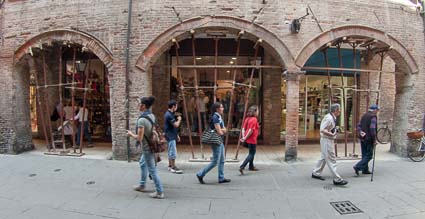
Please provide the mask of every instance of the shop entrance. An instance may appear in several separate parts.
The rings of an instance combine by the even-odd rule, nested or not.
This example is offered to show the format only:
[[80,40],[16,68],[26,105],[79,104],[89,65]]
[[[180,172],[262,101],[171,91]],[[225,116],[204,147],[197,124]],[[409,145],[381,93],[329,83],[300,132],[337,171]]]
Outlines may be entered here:
[[[263,75],[272,69],[282,71],[282,66],[278,65],[261,45],[262,39],[250,39],[243,36],[243,32],[210,29],[203,31],[197,32],[190,38],[179,41],[171,40],[174,44],[168,51],[164,53],[152,68],[153,80],[160,75],[166,75],[170,80],[169,85],[170,89],[165,96],[170,98],[157,101],[165,106],[167,99],[176,99],[180,105],[178,111],[183,117],[183,123],[180,128],[180,133],[185,143],[192,145],[192,158],[196,158],[194,151],[198,149],[193,145],[200,145],[200,158],[204,159],[203,146],[199,141],[202,131],[206,128],[211,115],[210,106],[217,101],[221,102],[224,107],[224,120],[228,130],[226,138],[226,144],[236,144],[236,160],[239,148],[239,136],[244,117],[248,107],[252,105],[259,106],[260,111],[258,120],[262,122],[264,116],[263,109]],[[161,90],[157,90],[153,87],[154,95],[164,97]],[[264,132],[260,131],[260,139]],[[263,63],[272,63],[267,66]],[[165,111],[159,112],[162,116]]]
[[29,101],[30,105],[31,130],[36,138],[34,143],[47,149],[46,154],[53,154],[79,156],[86,154],[86,149],[90,147],[91,153],[98,151],[103,153],[112,149],[111,138],[111,127],[108,70],[102,61],[91,51],[86,47],[66,41],[55,41],[48,44],[42,44],[37,47],[30,47],[30,53],[26,55],[24,59],[29,67],[30,77]]

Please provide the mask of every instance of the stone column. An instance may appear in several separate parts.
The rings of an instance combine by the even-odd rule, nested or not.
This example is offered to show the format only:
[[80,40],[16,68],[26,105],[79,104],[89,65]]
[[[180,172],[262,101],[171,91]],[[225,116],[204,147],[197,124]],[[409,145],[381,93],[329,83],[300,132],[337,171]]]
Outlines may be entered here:
[[300,75],[305,73],[299,70],[292,70],[290,71],[286,71],[286,83],[287,87],[286,108],[286,125],[285,148],[285,161],[296,160],[297,156],[298,136],[298,132],[299,122],[298,118],[299,100],[299,81]]

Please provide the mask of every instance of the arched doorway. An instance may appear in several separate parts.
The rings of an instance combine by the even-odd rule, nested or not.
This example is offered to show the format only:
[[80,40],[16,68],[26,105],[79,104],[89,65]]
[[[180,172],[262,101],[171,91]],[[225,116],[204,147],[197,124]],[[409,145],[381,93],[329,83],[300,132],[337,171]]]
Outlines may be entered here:
[[[330,103],[340,103],[343,107],[343,112],[339,122],[345,141],[345,156],[355,154],[354,145],[352,150],[346,151],[348,138],[356,142],[354,131],[361,115],[367,110],[367,106],[372,103],[382,103],[380,119],[391,123],[393,134],[391,150],[400,154],[405,154],[406,145],[408,141],[405,133],[418,125],[420,119],[415,115],[411,118],[413,112],[421,107],[405,98],[414,96],[417,91],[406,87],[406,83],[411,83],[418,75],[418,66],[409,51],[398,41],[384,32],[364,26],[343,26],[326,31],[304,46],[294,62],[307,73],[300,83],[300,92],[305,98],[300,98],[300,103],[303,107],[303,115],[299,122],[304,124],[304,130],[300,129],[307,136],[310,129],[315,129],[316,121],[315,108],[319,109],[318,118],[320,124],[321,111],[325,112]],[[415,125],[407,122],[417,120]],[[323,82],[318,84],[313,83],[316,81]]]
[[[105,151],[111,151],[111,123],[109,101],[109,85],[108,74],[112,64],[112,55],[102,42],[87,33],[73,30],[61,29],[46,32],[32,38],[17,49],[14,56],[16,61],[14,70],[16,87],[15,92],[16,105],[21,108],[16,118],[19,122],[17,128],[19,136],[28,136],[27,141],[31,141],[31,135],[44,140],[36,141],[50,152],[52,148],[65,149],[69,148],[72,153],[72,146],[79,145],[78,138],[78,129],[87,129],[93,144],[98,146],[96,150]],[[78,114],[79,104],[87,109],[84,114],[85,122],[78,126],[69,121]],[[87,142],[88,138],[83,138],[82,147],[73,151],[80,151],[91,144]],[[82,136],[87,135],[82,130]]]
[[[231,90],[233,70],[237,70],[236,77],[236,83],[246,84],[252,69],[251,65],[263,65],[254,70],[254,80],[258,90],[251,90],[247,104],[256,104],[261,105],[263,125],[263,144],[280,144],[280,135],[275,126],[281,126],[274,121],[280,121],[280,114],[281,104],[280,95],[272,95],[280,92],[281,73],[288,65],[293,67],[293,58],[289,51],[278,38],[270,32],[255,24],[238,18],[218,16],[217,17],[194,18],[173,27],[156,38],[147,48],[137,62],[136,66],[141,70],[149,73],[153,80],[152,93],[162,98],[157,101],[156,114],[161,115],[165,112],[167,101],[174,98],[184,101],[176,85],[182,79],[184,87],[196,87],[193,81],[198,81],[202,98],[207,98],[205,115],[208,115],[208,105],[215,100],[224,101],[226,110],[232,110],[228,106],[232,105],[233,115],[231,119],[233,135],[238,136],[242,118],[241,114],[245,105],[244,95],[246,91],[241,87],[235,89],[234,102],[230,103],[228,95]],[[194,115],[190,117],[194,126],[183,126],[181,133],[187,135],[191,131],[193,136],[200,135],[196,131],[202,129],[202,125],[208,118],[201,115],[201,119],[197,120]],[[188,103],[193,102],[194,91],[186,90],[184,100]],[[200,125],[196,125],[197,121],[202,120]],[[214,83],[218,88],[214,92]],[[180,71],[183,77],[178,77]],[[257,47],[258,39],[261,43]],[[238,44],[240,45],[238,54]]]

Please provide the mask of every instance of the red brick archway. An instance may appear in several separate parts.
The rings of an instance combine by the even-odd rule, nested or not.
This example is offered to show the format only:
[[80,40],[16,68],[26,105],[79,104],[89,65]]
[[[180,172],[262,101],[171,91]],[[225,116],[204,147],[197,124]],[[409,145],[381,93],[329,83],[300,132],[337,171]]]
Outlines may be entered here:
[[15,59],[19,60],[26,54],[27,54],[30,47],[39,47],[40,45],[45,43],[50,44],[54,41],[68,41],[71,43],[75,43],[86,47],[92,52],[104,63],[107,68],[111,68],[113,61],[113,55],[105,45],[100,40],[93,36],[85,32],[75,30],[67,29],[57,29],[42,33],[28,40],[15,51]]
[[418,73],[418,66],[416,62],[413,58],[409,51],[397,40],[393,37],[382,31],[368,27],[364,26],[354,25],[349,25],[347,26],[343,26],[331,29],[322,33],[309,42],[308,44],[304,46],[295,59],[295,64],[301,69],[307,61],[314,52],[327,43],[342,37],[355,36],[363,36],[372,38],[380,41],[386,44],[392,48],[387,54],[401,67],[411,73]]
[[278,37],[263,27],[248,21],[239,18],[224,16],[208,16],[203,18],[198,17],[186,20],[181,23],[170,28],[168,30],[161,34],[154,40],[148,46],[140,56],[137,61],[136,66],[145,72],[150,66],[154,64],[158,57],[164,52],[172,46],[171,39],[176,38],[178,41],[190,37],[190,30],[203,29],[203,28],[216,27],[226,28],[236,30],[241,30],[245,31],[249,38],[261,38],[263,42],[262,46],[273,55],[273,56],[281,65],[286,67],[294,65],[294,58],[288,49]]

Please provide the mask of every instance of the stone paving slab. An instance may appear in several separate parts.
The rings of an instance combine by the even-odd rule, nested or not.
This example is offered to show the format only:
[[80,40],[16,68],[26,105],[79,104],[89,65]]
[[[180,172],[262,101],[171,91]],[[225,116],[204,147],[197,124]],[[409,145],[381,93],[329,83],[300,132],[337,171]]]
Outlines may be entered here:
[[[48,156],[29,152],[19,155],[0,155],[0,219],[13,218],[151,218],[334,218],[424,218],[425,210],[425,162],[415,163],[407,159],[384,153],[377,157],[374,181],[370,183],[370,175],[355,176],[352,167],[356,161],[348,160],[338,161],[338,172],[349,181],[349,185],[342,187],[333,186],[328,168],[324,170],[325,181],[311,179],[311,172],[316,162],[315,158],[289,163],[282,162],[277,155],[264,152],[258,158],[257,167],[261,170],[257,172],[246,171],[245,175],[241,176],[238,171],[239,163],[225,163],[225,175],[233,181],[228,184],[217,184],[217,170],[213,169],[205,178],[206,185],[198,184],[195,173],[208,164],[178,160],[179,167],[185,172],[179,175],[168,172],[166,162],[159,163],[158,170],[165,190],[166,200],[156,200],[149,198],[147,193],[132,192],[132,186],[138,183],[140,175],[138,163],[95,159]],[[364,212],[362,213],[341,216],[328,202],[350,201]],[[154,190],[153,182],[148,182],[148,189]],[[95,184],[86,184],[91,181]]]

